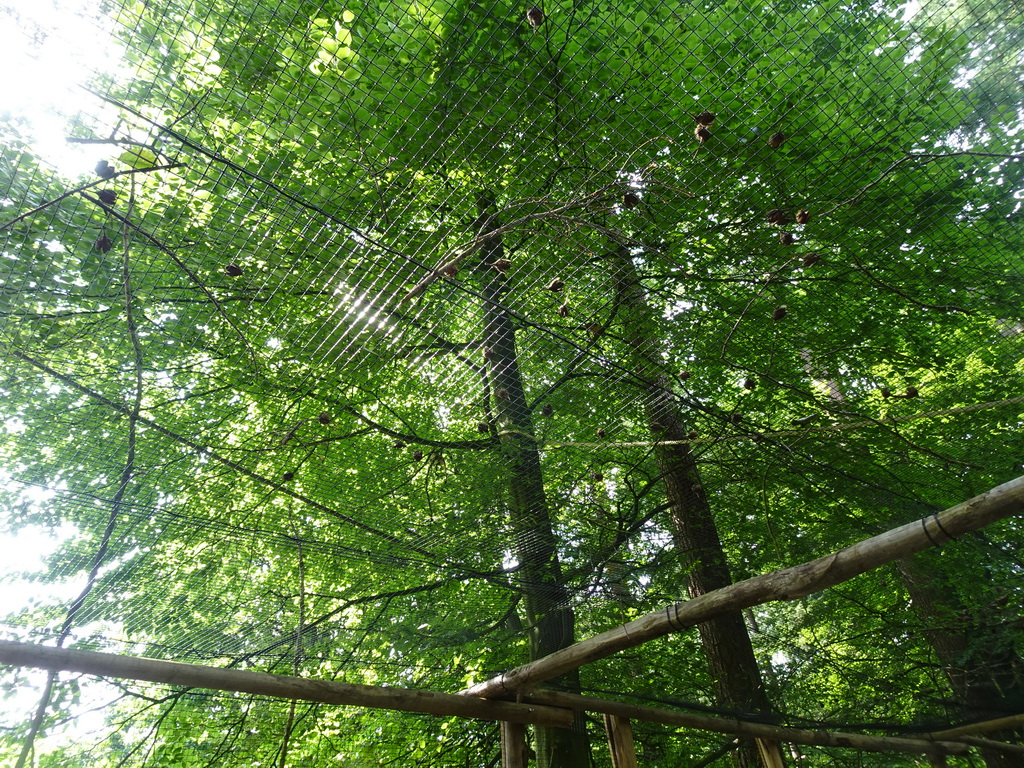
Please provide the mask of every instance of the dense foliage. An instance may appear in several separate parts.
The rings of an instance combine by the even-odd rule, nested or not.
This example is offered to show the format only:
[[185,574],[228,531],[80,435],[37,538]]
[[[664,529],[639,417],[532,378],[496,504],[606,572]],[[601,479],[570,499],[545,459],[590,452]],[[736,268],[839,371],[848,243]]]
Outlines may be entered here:
[[[1021,473],[1021,94],[1007,62],[1022,63],[1011,15],[952,5],[925,9],[868,3],[645,2],[543,5],[544,22],[534,30],[523,6],[507,3],[269,3],[204,1],[113,5],[111,45],[124,47],[123,69],[94,76],[95,112],[69,122],[74,140],[96,140],[97,174],[62,181],[36,153],[17,119],[5,121],[0,152],[4,428],[0,435],[7,531],[53,530],[60,540],[39,576],[40,593],[0,623],[9,638],[312,677],[455,691],[538,655],[535,627],[559,610],[579,640],[686,596],[688,561],[674,539],[647,409],[659,391],[678,403],[734,580],[798,563],[959,502]],[[895,734],[1021,711],[1021,523],[1012,520],[931,554],[790,604],[764,606],[744,616],[774,712],[759,715],[786,724]],[[18,669],[3,678],[16,710],[0,738],[0,755],[14,763],[32,731],[36,765],[495,765],[496,725],[262,700],[254,697],[58,677],[33,723],[40,679]],[[583,690],[723,712],[696,633],[683,633],[581,669]],[[636,724],[642,765],[728,764],[728,737]],[[914,757],[795,747],[786,754],[797,765],[914,765]],[[538,446],[543,512],[524,517],[519,485]],[[520,371],[523,401],[494,382],[497,354]],[[515,334],[515,345],[497,352],[486,334],[498,307]],[[83,736],[80,711],[100,702],[106,725]],[[608,765],[596,721],[590,724],[595,765]],[[535,572],[527,559],[550,541],[553,552]],[[632,278],[644,307],[626,307]]]

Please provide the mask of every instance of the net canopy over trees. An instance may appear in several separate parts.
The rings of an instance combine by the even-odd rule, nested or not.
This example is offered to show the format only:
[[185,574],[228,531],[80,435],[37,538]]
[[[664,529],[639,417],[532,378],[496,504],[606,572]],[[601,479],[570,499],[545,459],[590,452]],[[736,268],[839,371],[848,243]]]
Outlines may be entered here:
[[[455,693],[668,605],[819,556],[948,508],[1022,474],[1024,54],[1019,2],[608,2],[523,5],[506,2],[123,2],[57,13],[74,28],[7,8],[5,19],[40,56],[75,49],[76,106],[49,115],[90,162],[69,172],[41,147],[39,121],[13,108],[0,121],[0,336],[4,361],[0,472],[7,567],[0,639],[343,682]],[[1021,523],[1013,517],[812,595],[722,615],[546,681],[549,689],[777,726],[906,737],[1024,713]],[[0,757],[16,766],[498,765],[498,725],[491,723],[5,667]],[[632,732],[642,765],[924,765],[926,757],[764,741],[637,721]],[[598,719],[578,711],[570,728],[536,726],[530,745],[543,768],[609,764]],[[1021,755],[986,744],[955,765],[1018,766]],[[1020,744],[1012,723],[989,739]]]

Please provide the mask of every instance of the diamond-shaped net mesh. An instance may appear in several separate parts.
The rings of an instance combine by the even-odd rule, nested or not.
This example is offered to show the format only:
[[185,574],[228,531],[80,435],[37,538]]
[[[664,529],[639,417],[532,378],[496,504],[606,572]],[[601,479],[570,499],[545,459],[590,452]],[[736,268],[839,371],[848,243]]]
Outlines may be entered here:
[[[960,502],[1021,474],[1022,39],[1018,4],[657,2],[522,6],[505,2],[316,4],[203,1],[5,9],[10,107],[0,123],[0,334],[4,358],[1,469],[7,551],[2,639],[309,677],[452,692],[688,596],[817,557]],[[752,642],[757,695],[738,695],[704,633],[680,632],[581,669],[578,690],[623,700],[804,727],[902,735],[1021,711],[1019,522],[1012,519],[907,562],[888,566],[803,600],[749,609],[735,628]],[[497,765],[498,725],[91,678],[9,669],[1,754],[20,765]],[[748,760],[729,736],[634,723],[641,765],[709,765]],[[892,755],[795,746],[783,750],[793,765],[895,765]],[[608,764],[597,720],[586,722],[595,766]],[[582,764],[546,754],[538,742],[541,765]]]

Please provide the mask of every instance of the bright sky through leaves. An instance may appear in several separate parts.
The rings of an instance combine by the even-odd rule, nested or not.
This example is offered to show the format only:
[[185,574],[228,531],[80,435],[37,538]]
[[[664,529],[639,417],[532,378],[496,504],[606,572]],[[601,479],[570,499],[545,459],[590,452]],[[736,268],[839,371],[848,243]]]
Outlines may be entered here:
[[65,117],[81,110],[96,110],[96,100],[79,86],[96,71],[113,72],[120,61],[122,51],[105,30],[110,24],[93,0],[62,0],[38,3],[27,0],[13,0],[0,7],[0,70],[5,74],[0,80],[0,120],[19,123],[18,132],[26,136],[44,159],[52,163],[65,175],[73,177],[89,171],[95,163],[95,148],[68,145]]

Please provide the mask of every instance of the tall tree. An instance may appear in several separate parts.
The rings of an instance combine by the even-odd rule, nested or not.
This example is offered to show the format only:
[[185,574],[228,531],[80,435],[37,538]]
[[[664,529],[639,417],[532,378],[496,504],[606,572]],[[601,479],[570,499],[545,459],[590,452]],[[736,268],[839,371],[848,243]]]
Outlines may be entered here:
[[[482,221],[479,271],[483,276],[482,296],[484,324],[482,338],[487,361],[496,422],[495,427],[500,436],[499,458],[508,481],[510,526],[515,542],[525,614],[529,626],[531,659],[541,658],[574,642],[576,638],[574,618],[558,557],[558,543],[549,511],[531,414],[519,366],[514,325],[504,301],[507,288],[505,254],[499,229],[500,222],[489,205],[493,195],[483,194],[479,214]],[[539,766],[543,768],[565,768],[590,765],[590,758],[583,716],[580,712],[572,729],[537,728],[536,751]],[[579,674],[572,673],[557,682],[579,692]]]
[[[691,432],[686,426],[685,416],[672,389],[672,378],[665,369],[657,324],[648,305],[627,248],[621,245],[608,254],[609,269],[622,311],[623,339],[634,350],[636,362],[634,369],[644,383],[642,395],[655,452],[668,499],[673,538],[682,558],[691,599],[732,584],[729,566],[696,461],[690,446]],[[773,708],[766,692],[743,617],[739,611],[697,625],[715,686],[719,705],[740,711],[770,714]],[[782,756],[777,744],[763,740],[756,746],[749,742],[737,752],[737,764],[742,766],[781,765]]]
[[[1023,180],[1012,112],[974,110],[971,40],[954,28],[869,3],[652,3],[543,7],[539,25],[511,3],[203,3],[120,4],[111,13],[133,77],[96,81],[110,113],[71,131],[109,161],[115,176],[46,206],[73,186],[38,166],[28,145],[7,133],[1,165],[5,217],[37,211],[5,227],[0,293],[5,359],[3,453],[12,526],[74,527],[50,561],[50,579],[89,574],[113,508],[121,522],[69,638],[118,650],[318,676],[453,690],[690,593],[802,560],[889,526],[916,505],[946,507],[1018,472],[1020,220],[1012,193]],[[906,596],[888,573],[804,602],[751,613],[756,648],[772,665],[761,681],[737,617],[703,628],[711,673],[690,637],[673,638],[559,681],[729,712],[776,709],[794,719],[887,723],[951,716],[948,699],[967,695],[939,676],[931,649],[904,614]],[[214,699],[138,686],[114,710],[133,724],[108,745],[40,748],[79,762],[187,761],[182,734],[205,763],[314,762],[341,754],[354,763],[488,764],[497,753],[490,727],[267,705],[241,696]],[[717,739],[650,728],[637,736],[651,764],[672,765],[724,749]],[[13,632],[54,639],[69,608],[56,597],[29,606],[6,622]],[[118,497],[138,370],[143,380],[132,494]],[[584,760],[581,733],[540,735],[538,753],[551,764]],[[60,679],[41,733],[61,727],[79,689]],[[137,347],[123,331],[129,281],[138,329]],[[972,600],[967,589],[933,615],[954,615]],[[969,572],[943,562],[935,587]],[[609,239],[630,251],[617,265],[607,257]],[[999,642],[1017,642],[1020,628],[1009,620]],[[1006,591],[1007,615],[1020,615],[1015,590]],[[693,447],[663,444],[695,430]]]

